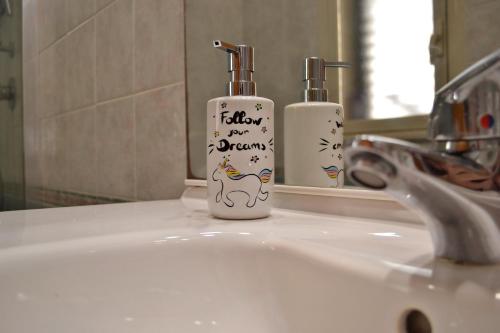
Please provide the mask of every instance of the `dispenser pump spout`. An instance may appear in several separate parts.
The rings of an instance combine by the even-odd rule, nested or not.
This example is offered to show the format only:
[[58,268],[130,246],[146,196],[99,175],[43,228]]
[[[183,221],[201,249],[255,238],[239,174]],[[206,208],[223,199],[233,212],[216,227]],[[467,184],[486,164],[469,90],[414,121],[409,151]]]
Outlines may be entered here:
[[253,80],[254,64],[254,48],[246,45],[234,45],[230,43],[219,40],[213,40],[213,47],[221,50],[227,52],[228,58],[228,71],[230,74],[230,80],[226,84],[226,90],[227,96],[234,96],[238,95],[251,96],[256,96],[256,84]]
[[315,101],[328,102],[328,90],[324,88],[324,81],[326,80],[325,73],[327,67],[340,68],[349,68],[351,64],[344,62],[334,62],[326,61],[322,58],[314,57],[308,57],[304,59],[304,75],[303,80],[305,83],[305,88],[303,96],[305,102],[313,102]]

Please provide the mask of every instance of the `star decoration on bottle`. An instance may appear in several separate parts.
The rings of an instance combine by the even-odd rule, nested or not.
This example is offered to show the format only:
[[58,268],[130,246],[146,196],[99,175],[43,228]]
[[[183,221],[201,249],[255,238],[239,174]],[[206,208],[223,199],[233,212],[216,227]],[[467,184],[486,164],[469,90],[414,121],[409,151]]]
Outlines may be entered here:
[[338,159],[341,160],[342,160],[343,157],[341,153],[338,154]]
[[336,134],[336,130],[334,127],[331,131],[331,132],[334,136]]
[[263,127],[262,127],[261,131],[264,133],[268,132],[267,131],[267,127],[265,126]]
[[255,155],[251,157],[250,161],[254,163],[258,163],[257,162],[259,159],[260,158],[256,155]]
[[255,106],[255,107],[257,111],[262,110],[262,104],[261,103],[257,103]]
[[219,131],[214,131],[214,137],[218,137],[220,135]]
[[222,102],[224,103],[221,103],[221,108],[223,108],[223,109],[227,107],[227,103],[226,102]]

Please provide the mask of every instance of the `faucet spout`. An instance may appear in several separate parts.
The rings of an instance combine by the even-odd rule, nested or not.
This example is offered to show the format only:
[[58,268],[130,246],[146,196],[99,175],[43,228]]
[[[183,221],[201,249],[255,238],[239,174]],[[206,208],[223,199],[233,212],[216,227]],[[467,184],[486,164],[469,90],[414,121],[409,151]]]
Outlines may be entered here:
[[406,206],[415,210],[421,215],[428,226],[434,246],[436,256],[449,259],[458,263],[479,264],[491,264],[500,263],[500,202],[498,170],[489,168],[478,162],[465,156],[452,155],[425,149],[417,145],[398,140],[370,135],[362,135],[355,139],[351,148],[346,151],[346,159],[350,166],[346,172],[351,180],[359,185],[385,191]]

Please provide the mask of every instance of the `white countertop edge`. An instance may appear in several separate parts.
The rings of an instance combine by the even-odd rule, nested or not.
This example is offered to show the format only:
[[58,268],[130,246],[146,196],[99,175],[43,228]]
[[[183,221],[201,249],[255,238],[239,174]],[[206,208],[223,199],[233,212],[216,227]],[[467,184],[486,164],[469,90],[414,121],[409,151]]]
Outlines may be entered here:
[[[422,224],[423,222],[419,216],[405,207],[382,191],[377,191],[353,188],[334,189],[281,185],[274,185],[273,204],[274,208],[331,215],[360,218],[416,224]],[[182,195],[182,199],[186,206],[191,206],[196,209],[208,210],[206,180],[201,180],[185,179],[186,189]]]
[[[357,188],[347,187],[340,189],[299,186],[281,185],[274,185],[274,193],[283,193],[307,195],[320,196],[332,197],[347,198],[369,200],[376,200],[398,202],[383,191],[377,191]],[[207,184],[206,180],[192,179],[186,179],[184,184],[188,187],[206,187]]]

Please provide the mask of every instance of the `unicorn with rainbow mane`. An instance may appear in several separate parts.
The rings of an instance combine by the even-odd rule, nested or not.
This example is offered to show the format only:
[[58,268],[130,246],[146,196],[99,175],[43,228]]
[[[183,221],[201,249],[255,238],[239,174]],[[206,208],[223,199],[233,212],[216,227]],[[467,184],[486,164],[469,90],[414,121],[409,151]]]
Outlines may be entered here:
[[255,206],[258,198],[261,202],[267,200],[270,192],[262,190],[262,185],[267,183],[271,180],[272,170],[270,169],[264,168],[257,174],[242,174],[230,164],[228,159],[224,159],[223,163],[219,163],[217,167],[212,174],[212,180],[220,182],[221,188],[216,197],[216,202],[223,201],[226,206],[231,207],[235,206],[233,193],[244,193],[248,198],[245,205],[250,208]]

